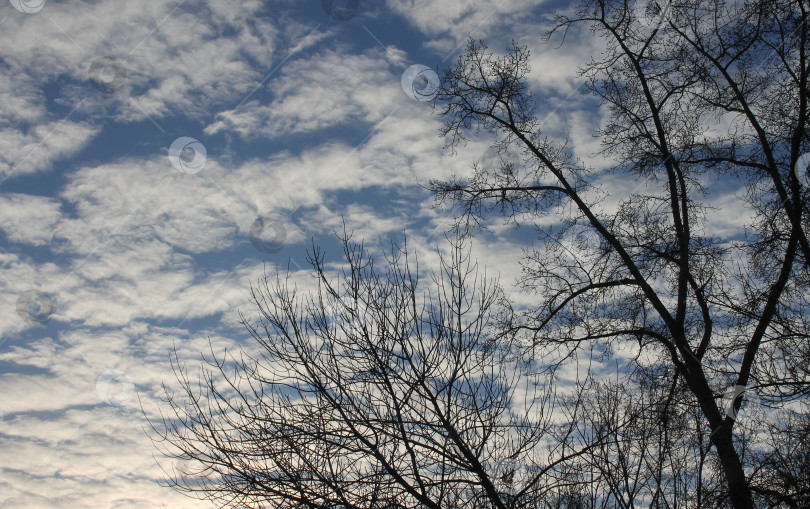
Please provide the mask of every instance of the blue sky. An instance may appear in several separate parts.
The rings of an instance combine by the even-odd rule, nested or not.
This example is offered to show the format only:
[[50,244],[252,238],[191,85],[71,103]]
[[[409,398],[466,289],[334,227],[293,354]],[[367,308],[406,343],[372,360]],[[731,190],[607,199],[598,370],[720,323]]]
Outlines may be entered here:
[[[121,0],[10,0],[0,5],[0,296],[4,310],[0,322],[0,507],[168,507],[211,507],[158,486],[154,479],[162,477],[141,408],[154,417],[162,383],[174,384],[168,354],[174,346],[183,362],[196,363],[211,341],[216,349],[244,345],[248,336],[238,321],[238,311],[253,314],[248,291],[266,266],[290,267],[301,289],[314,285],[304,256],[313,239],[336,261],[341,252],[331,233],[342,222],[376,254],[404,234],[428,271],[451,223],[449,212],[433,208],[433,197],[418,184],[471,171],[493,141],[481,135],[451,155],[438,136],[441,120],[403,84],[403,73],[416,64],[434,69],[451,65],[470,35],[501,53],[513,40],[532,49],[531,87],[537,92],[544,129],[551,138],[568,139],[574,154],[597,171],[609,167],[592,135],[603,120],[594,99],[585,95],[575,69],[601,46],[588,32],[570,33],[563,48],[539,44],[549,13],[568,4],[522,0],[485,1],[363,0],[341,20],[331,17],[320,1]],[[489,232],[477,234],[472,250],[510,288],[519,274],[520,247],[533,239],[494,214]],[[631,192],[637,185],[605,174],[600,186],[613,197]],[[743,213],[714,217],[714,232],[730,231],[746,221]],[[714,198],[719,209],[738,207],[732,193],[724,191]]]

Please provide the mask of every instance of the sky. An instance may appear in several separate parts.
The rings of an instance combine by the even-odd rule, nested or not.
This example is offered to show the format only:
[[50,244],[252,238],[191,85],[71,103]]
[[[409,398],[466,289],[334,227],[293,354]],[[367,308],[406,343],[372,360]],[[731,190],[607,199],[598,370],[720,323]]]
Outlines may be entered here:
[[[469,38],[482,39],[496,52],[504,52],[514,41],[532,50],[529,85],[538,95],[543,128],[551,138],[568,138],[574,155],[596,170],[608,165],[593,134],[604,118],[575,72],[601,45],[586,31],[570,33],[564,46],[540,44],[551,13],[568,4],[536,1],[318,0],[138,0],[0,0],[0,305],[0,493],[0,508],[191,508],[212,506],[180,495],[157,483],[172,466],[149,441],[147,417],[158,415],[163,386],[176,386],[170,363],[173,348],[182,362],[195,364],[209,347],[238,348],[250,340],[238,317],[255,313],[248,291],[266,269],[290,271],[302,290],[314,285],[305,255],[314,242],[336,263],[341,253],[332,231],[343,225],[377,255],[405,236],[425,269],[437,266],[436,253],[452,223],[450,211],[434,207],[433,196],[423,187],[429,180],[470,173],[473,163],[490,160],[492,139],[481,133],[451,154],[439,136],[441,121],[428,100],[437,72],[454,63]],[[518,277],[521,248],[534,240],[493,215],[488,232],[477,232],[472,248],[480,263],[510,288]],[[735,228],[745,220],[740,214],[718,215],[716,231]],[[635,184],[605,177],[601,188],[631,191]],[[717,198],[718,205],[734,202],[728,193]]]

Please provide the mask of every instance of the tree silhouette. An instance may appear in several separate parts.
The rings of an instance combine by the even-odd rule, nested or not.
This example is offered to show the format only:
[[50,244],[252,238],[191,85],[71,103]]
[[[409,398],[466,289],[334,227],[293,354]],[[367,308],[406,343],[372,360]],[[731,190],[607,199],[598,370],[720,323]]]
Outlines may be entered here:
[[[366,251],[343,234],[345,269],[335,276],[316,247],[310,259],[319,287],[314,293],[299,293],[289,275],[266,276],[252,291],[261,320],[243,320],[260,350],[231,353],[211,350],[207,367],[196,379],[175,363],[183,394],[169,399],[170,411],[154,429],[166,453],[180,460],[169,485],[224,506],[588,508],[639,507],[805,507],[810,499],[808,420],[810,349],[808,322],[810,179],[808,172],[808,6],[797,1],[683,2],[583,1],[576,10],[556,17],[546,41],[588,29],[602,39],[604,50],[579,70],[606,117],[598,131],[607,169],[592,169],[574,158],[566,143],[546,137],[529,83],[529,48],[514,45],[500,56],[472,39],[455,65],[445,71],[434,103],[445,122],[441,135],[453,150],[475,131],[489,132],[495,139],[487,164],[475,165],[471,175],[430,182],[439,203],[455,210],[457,231],[471,236],[495,214],[536,229],[542,243],[527,247],[520,284],[536,299],[530,309],[517,309],[496,283],[484,277],[461,244],[453,243],[439,271],[426,284],[407,249],[393,250],[381,272]],[[737,192],[730,208],[745,226],[716,231],[718,181]],[[624,194],[608,195],[602,183],[608,177],[631,183]]]
[[[468,234],[484,224],[490,211],[499,210],[510,220],[538,228],[543,247],[528,247],[521,284],[538,298],[536,307],[514,315],[508,327],[541,355],[554,351],[563,365],[576,355],[633,347],[637,353],[621,380],[627,398],[658,388],[640,416],[654,412],[653,424],[665,440],[657,450],[695,459],[692,473],[672,462],[667,474],[655,461],[646,466],[653,477],[637,477],[622,458],[638,458],[639,452],[607,451],[593,466],[618,506],[625,506],[641,486],[651,489],[647,502],[670,508],[683,488],[694,489],[697,505],[730,505],[736,508],[784,504],[795,506],[810,493],[807,477],[792,475],[786,450],[806,441],[799,427],[784,428],[782,440],[768,440],[772,427],[765,422],[751,427],[736,417],[745,400],[757,400],[765,418],[807,399],[810,389],[808,377],[808,214],[809,179],[800,157],[808,147],[808,7],[804,2],[766,1],[739,3],[683,1],[646,4],[623,1],[584,1],[576,12],[558,16],[546,39],[587,28],[603,40],[604,51],[579,69],[589,92],[599,99],[606,119],[597,133],[610,168],[597,172],[573,158],[566,144],[544,136],[534,96],[528,86],[529,48],[514,45],[505,55],[496,55],[482,42],[471,41],[456,65],[446,71],[435,104],[446,122],[441,134],[452,149],[468,140],[471,130],[493,133],[499,153],[519,152],[523,165],[504,157],[497,167],[476,166],[472,175],[430,182],[439,202],[456,210],[457,228]],[[746,227],[720,235],[709,230],[714,208],[711,182],[721,180],[737,189],[736,214],[750,214]],[[610,197],[618,205],[608,205],[598,180],[606,175],[620,175],[640,191]],[[645,440],[639,421],[623,419],[609,433]],[[594,424],[613,421],[603,401]],[[678,445],[670,434],[689,438]]]
[[170,411],[153,428],[158,446],[179,463],[166,469],[173,489],[229,507],[339,507],[343,508],[472,507],[512,508],[534,507],[568,485],[558,469],[589,449],[574,444],[574,429],[557,419],[556,406],[576,414],[579,397],[566,403],[538,373],[542,371],[534,360],[525,358],[499,326],[509,307],[497,282],[480,273],[465,247],[455,242],[442,257],[441,270],[427,281],[420,280],[413,256],[405,248],[393,250],[381,272],[363,247],[342,235],[346,263],[340,274],[331,273],[322,253],[314,247],[310,259],[319,290],[299,295],[289,275],[265,276],[252,292],[261,317],[258,321],[242,320],[261,349],[256,354],[219,352],[212,347],[207,367],[196,379],[179,363],[173,364],[183,390],[167,398]]

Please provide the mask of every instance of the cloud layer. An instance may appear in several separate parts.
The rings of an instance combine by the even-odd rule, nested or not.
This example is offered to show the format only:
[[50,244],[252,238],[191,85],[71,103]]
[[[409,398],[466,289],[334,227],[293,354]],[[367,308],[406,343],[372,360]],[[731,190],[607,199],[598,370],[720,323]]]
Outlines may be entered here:
[[[176,350],[179,360],[193,366],[209,348],[249,347],[237,312],[253,313],[249,289],[264,270],[289,269],[302,290],[313,287],[304,252],[313,242],[334,247],[332,232],[346,226],[377,255],[405,234],[426,270],[437,265],[436,251],[451,223],[450,213],[433,207],[433,197],[419,184],[469,172],[493,141],[481,134],[451,156],[437,135],[441,124],[428,103],[412,99],[402,90],[401,75],[413,63],[435,68],[448,65],[469,36],[487,38],[498,52],[513,38],[531,45],[550,8],[527,0],[434,2],[396,0],[365,6],[346,23],[330,18],[317,3],[208,0],[172,2],[147,0],[141,2],[48,0],[39,12],[24,14],[8,3],[0,7],[0,158],[1,304],[7,312],[0,315],[0,507],[30,508],[119,507],[211,507],[178,495],[154,482],[164,477],[144,429],[158,414],[163,385],[176,386],[168,358]],[[574,69],[598,46],[585,36],[562,53],[541,50],[533,56],[532,86],[545,94],[544,128],[552,138],[571,137],[576,156],[598,170],[606,166],[591,135],[602,120],[579,92]],[[517,280],[524,239],[495,217],[490,232],[475,238],[474,255],[509,287]],[[183,135],[198,140],[206,149],[205,164],[193,171],[178,171],[191,157],[182,151],[172,165],[168,147]],[[605,188],[622,194],[622,184],[604,177]],[[44,314],[34,295],[54,305]],[[274,249],[256,249],[258,235]],[[730,193],[722,205],[736,206]],[[170,471],[173,462],[158,458]]]

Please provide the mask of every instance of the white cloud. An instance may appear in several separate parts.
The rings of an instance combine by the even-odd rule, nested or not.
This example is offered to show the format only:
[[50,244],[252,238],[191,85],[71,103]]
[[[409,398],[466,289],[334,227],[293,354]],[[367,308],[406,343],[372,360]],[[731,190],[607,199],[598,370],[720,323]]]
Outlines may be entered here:
[[10,240],[39,246],[48,244],[53,234],[53,227],[60,218],[60,203],[56,200],[46,197],[21,194],[8,194],[0,196],[0,217],[4,218],[1,228]]
[[[209,338],[220,356],[225,345],[232,347],[234,343],[210,331],[191,332],[181,329],[162,329],[135,323],[120,329],[77,328],[60,335],[59,339],[38,340],[0,352],[0,360],[39,368],[44,374],[19,372],[0,375],[9,390],[0,395],[0,405],[6,418],[0,421],[0,456],[3,466],[0,476],[6,484],[0,503],[15,507],[130,507],[196,507],[210,507],[210,504],[191,501],[157,484],[154,479],[166,477],[152,458],[156,451],[146,432],[149,427],[140,406],[152,420],[158,418],[156,399],[161,394],[163,381],[170,388],[177,386],[169,366],[169,354],[175,349],[182,363],[197,364],[201,351],[208,351]],[[112,368],[125,374],[125,381],[133,383],[137,392],[116,406],[106,405],[98,393],[98,377]],[[114,398],[121,389],[119,381],[107,388]],[[160,464],[171,471],[172,461],[158,456]]]
[[25,74],[12,74],[2,73],[0,77],[0,94],[4,99],[0,104],[0,122],[6,125],[21,122],[26,124],[41,120],[47,116],[47,112],[44,102],[44,95],[35,79]]
[[[156,485],[157,471],[139,407],[155,417],[161,382],[176,387],[167,358],[172,350],[194,371],[210,337],[217,352],[240,345],[255,348],[238,325],[238,310],[255,315],[248,291],[266,265],[270,274],[312,237],[321,240],[346,217],[348,228],[371,245],[405,230],[425,272],[435,267],[449,219],[445,213],[430,208],[432,196],[413,184],[467,173],[489,144],[475,139],[452,158],[437,135],[440,124],[428,105],[408,98],[400,88],[400,76],[422,41],[392,44],[384,34],[376,34],[387,47],[384,52],[360,31],[367,45],[357,48],[339,38],[361,25],[321,23],[324,13],[305,21],[295,19],[293,2],[228,1],[170,2],[80,2],[48,2],[40,14],[23,16],[6,5],[9,16],[0,35],[0,55],[9,70],[0,77],[0,91],[7,99],[0,104],[0,169],[23,174],[46,170],[65,160],[57,191],[20,190],[0,195],[1,228],[11,248],[0,252],[0,306],[13,311],[18,295],[32,288],[53,295],[57,306],[48,328],[34,327],[14,312],[0,315],[0,361],[13,367],[0,376],[7,391],[0,398],[0,448],[3,452],[0,486],[9,507],[204,507]],[[389,5],[426,34],[424,47],[450,51],[472,31],[481,36],[515,20],[528,2],[508,1],[498,6],[471,0],[456,5],[395,1]],[[154,146],[154,139],[122,136],[132,122],[148,120],[147,115],[168,130],[207,126],[208,161],[197,175],[175,171],[164,153],[133,156],[117,147]],[[267,157],[215,145],[214,137],[270,138],[343,126],[369,128],[364,142],[313,138],[303,147],[279,147]],[[520,245],[505,228],[475,239],[474,254],[509,286],[517,276]],[[273,258],[256,251],[247,239],[252,223],[261,215],[280,219],[287,232],[287,248]],[[88,68],[100,55],[116,59],[127,71],[127,79],[115,93],[106,94],[88,85]],[[142,399],[131,398],[118,407],[106,405],[96,390],[99,375],[117,369],[133,383]],[[303,292],[316,284],[303,260],[294,258],[292,278]],[[70,160],[115,124],[105,148],[87,160]],[[570,86],[559,69],[545,75],[552,87]],[[237,106],[266,77],[267,81],[243,105]],[[59,120],[78,105],[68,120]]]
[[58,121],[52,121],[24,129],[6,128],[0,131],[0,179],[3,179],[50,169],[53,163],[58,159],[75,154],[80,150],[98,133],[98,129],[84,122]]
[[256,101],[247,102],[238,108],[219,113],[215,122],[206,127],[205,133],[212,134],[223,130],[235,132],[245,138],[274,138],[282,135],[313,131],[340,124],[355,121],[374,123],[383,120],[403,98],[399,84],[399,77],[390,71],[387,60],[379,56],[376,50],[370,54],[348,54],[341,51],[329,50],[312,57],[287,64],[279,77],[269,81],[266,88],[274,94],[274,100],[265,106]]
[[[241,2],[237,5],[219,0],[211,0],[202,4],[167,3],[160,0],[148,0],[137,4],[113,2],[51,2],[38,14],[26,15],[8,7],[10,19],[0,33],[0,55],[7,69],[0,81],[0,90],[7,98],[0,107],[4,122],[25,122],[0,128],[0,173],[20,175],[49,169],[56,160],[75,154],[100,132],[99,125],[113,119],[118,122],[155,120],[178,115],[188,118],[205,118],[216,105],[233,105],[246,96],[272,67],[290,55],[290,48],[300,52],[320,41],[327,34],[312,30],[317,26],[288,21],[281,31],[275,24],[281,20],[260,14],[265,5],[259,1]],[[114,94],[106,94],[92,87],[89,71],[99,56],[115,60],[126,73],[126,79]],[[61,115],[46,112],[43,102],[46,87],[50,87],[54,102],[63,110]]]
[[194,501],[157,484],[154,479],[165,477],[151,456],[153,446],[142,430],[146,423],[137,408],[127,411],[112,407],[101,407],[93,410],[71,410],[57,416],[45,418],[26,416],[15,417],[0,424],[0,445],[3,467],[0,471],[1,483],[7,483],[0,498],[0,503],[8,507],[31,508],[48,507],[67,509],[78,507],[187,508],[210,508],[210,504]]
[[387,6],[395,12],[409,21],[431,39],[425,42],[426,46],[443,55],[450,54],[471,37],[477,39],[490,37],[497,28],[507,27],[510,34],[514,34],[515,26],[525,22],[525,12],[538,3],[527,0],[504,0],[497,2],[491,2],[484,0],[459,0],[451,2],[432,2],[428,0],[388,0]]

